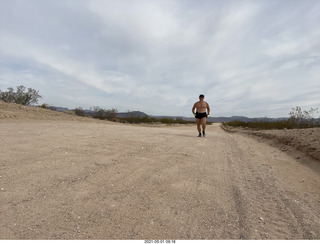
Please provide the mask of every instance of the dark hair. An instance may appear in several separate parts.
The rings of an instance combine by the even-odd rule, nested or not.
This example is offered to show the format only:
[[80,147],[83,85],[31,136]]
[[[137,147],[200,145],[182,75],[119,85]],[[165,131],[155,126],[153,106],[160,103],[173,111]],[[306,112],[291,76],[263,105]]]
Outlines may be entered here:
[[199,96],[200,99],[200,97],[204,97],[203,93],[202,95],[201,93]]

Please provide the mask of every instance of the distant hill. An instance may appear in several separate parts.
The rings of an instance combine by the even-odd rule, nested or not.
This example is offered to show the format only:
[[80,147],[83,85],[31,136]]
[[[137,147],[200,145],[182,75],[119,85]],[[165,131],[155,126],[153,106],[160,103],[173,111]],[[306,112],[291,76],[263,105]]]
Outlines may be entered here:
[[67,108],[61,107],[49,106],[48,108],[51,110],[59,112],[63,112],[68,111],[70,110]]
[[150,116],[149,116],[145,113],[138,111],[131,111],[129,112],[122,112],[117,114],[117,117],[120,118],[136,117],[142,117],[142,118],[147,116],[148,117],[152,117]]

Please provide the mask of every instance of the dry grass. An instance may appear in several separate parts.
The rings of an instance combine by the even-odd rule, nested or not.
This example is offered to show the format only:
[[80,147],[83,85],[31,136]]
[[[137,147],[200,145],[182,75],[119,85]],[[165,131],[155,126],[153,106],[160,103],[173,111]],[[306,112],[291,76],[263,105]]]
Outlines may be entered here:
[[294,120],[286,119],[288,120],[268,121],[254,121],[252,122],[234,121],[223,123],[226,126],[236,127],[240,127],[250,129],[266,130],[279,129],[292,129],[307,128],[311,128],[320,127],[320,123],[312,120],[308,121],[301,122],[299,123]]

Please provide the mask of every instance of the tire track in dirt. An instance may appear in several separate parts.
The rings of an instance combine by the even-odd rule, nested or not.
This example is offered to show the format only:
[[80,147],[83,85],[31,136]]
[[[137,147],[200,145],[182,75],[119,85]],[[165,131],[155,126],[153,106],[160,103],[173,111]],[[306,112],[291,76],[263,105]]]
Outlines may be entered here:
[[[234,174],[237,180],[234,180],[234,198],[239,210],[240,225],[244,221],[249,229],[249,237],[255,236],[256,232],[260,233],[259,238],[276,239],[310,239],[315,238],[315,233],[307,222],[302,209],[296,204],[294,200],[287,196],[284,191],[279,189],[275,184],[276,178],[268,166],[270,163],[270,155],[262,155],[258,158],[249,157],[245,150],[239,148],[236,140],[229,140],[230,146],[234,152],[228,161],[233,162]],[[245,205],[248,207],[248,211],[242,212]],[[233,135],[228,135],[232,138],[239,136]],[[246,215],[250,212],[250,216]],[[253,224],[247,224],[251,222]],[[262,160],[263,164],[260,163]]]

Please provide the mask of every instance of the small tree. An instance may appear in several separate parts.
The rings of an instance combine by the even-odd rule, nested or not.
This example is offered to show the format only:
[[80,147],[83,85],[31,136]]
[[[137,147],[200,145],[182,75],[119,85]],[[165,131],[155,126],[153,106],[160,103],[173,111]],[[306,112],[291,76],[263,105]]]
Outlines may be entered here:
[[22,85],[18,86],[16,91],[12,88],[11,87],[7,89],[9,91],[4,91],[6,92],[0,90],[0,100],[7,102],[15,103],[25,105],[29,105],[37,103],[39,98],[41,98],[43,97],[39,95],[39,91],[35,90],[31,88],[28,88],[28,90]]

